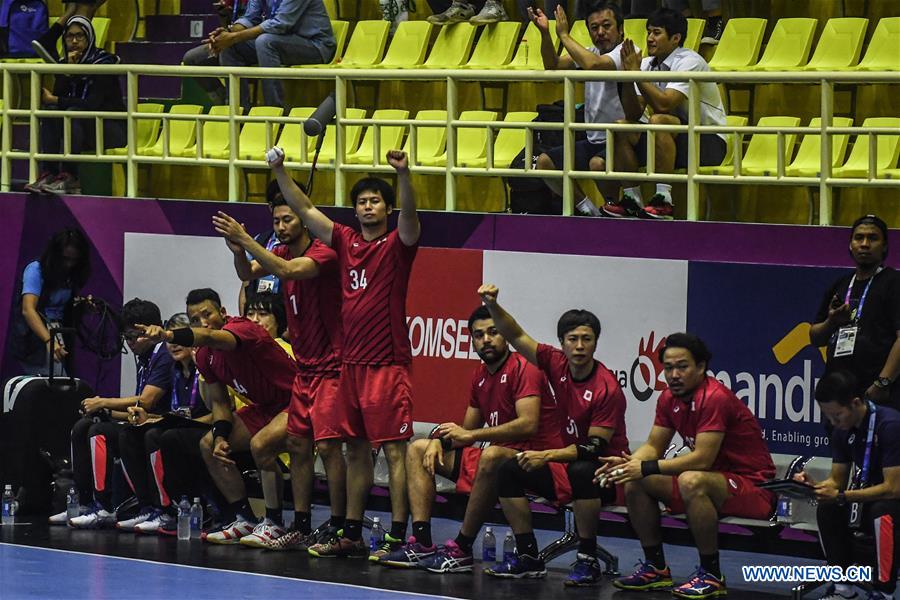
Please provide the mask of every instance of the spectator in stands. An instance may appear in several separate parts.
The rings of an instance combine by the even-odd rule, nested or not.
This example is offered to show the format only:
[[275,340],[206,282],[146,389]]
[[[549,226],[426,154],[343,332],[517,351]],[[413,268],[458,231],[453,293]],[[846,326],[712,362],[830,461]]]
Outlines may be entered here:
[[[238,303],[239,309],[243,315],[245,301],[248,294],[269,293],[277,295],[281,292],[281,283],[279,278],[272,274],[262,273],[258,278],[242,282]],[[282,243],[273,227],[257,234],[253,239],[271,253]],[[273,180],[268,183],[266,190],[266,201],[269,208],[274,213],[275,206],[284,202],[277,181]],[[252,260],[252,255],[245,253],[247,260]]]
[[[773,478],[775,468],[758,422],[747,406],[726,387],[707,373],[711,354],[702,340],[690,334],[675,333],[668,336],[659,354],[668,387],[658,399],[655,419],[646,443],[633,453],[603,458],[604,465],[596,474],[615,484],[624,484],[629,517],[643,549],[646,559],[632,575],[615,580],[614,585],[623,590],[644,591],[672,587],[672,577],[664,556],[661,536],[659,501],[667,505],[673,514],[687,513],[689,527],[700,555],[700,566],[686,583],[674,588],[673,595],[688,598],[707,598],[726,594],[726,583],[719,564],[718,541],[718,518],[725,515],[768,520],[774,511],[775,497],[771,492],[756,487],[757,483]],[[677,432],[691,451],[672,458],[665,458],[666,450]]]
[[[437,25],[446,25],[470,20],[484,8],[486,4],[486,0],[474,0],[470,1],[462,0],[427,0],[432,13],[426,20],[431,23]],[[503,20],[505,20],[505,10]]]
[[[186,52],[182,60],[184,66],[204,66],[211,67],[220,66],[219,54],[212,51],[209,39],[229,30],[233,23],[237,21],[246,11],[247,0],[221,0],[214,4],[220,19],[220,26],[208,35],[204,43]],[[195,78],[196,83],[206,91],[214,105],[222,105],[227,103],[227,94],[225,86],[219,78]]]
[[[328,14],[322,0],[249,0],[244,16],[233,23],[230,30],[215,30],[207,40],[213,53],[219,55],[221,66],[241,66],[280,67],[294,65],[328,63],[335,55],[336,43]],[[262,84],[265,105],[284,107],[282,82],[277,79],[263,79]],[[247,79],[242,79],[241,84],[241,105],[248,108],[251,104]]]
[[[684,16],[670,9],[663,8],[652,14],[647,21],[647,49],[649,56],[643,59],[630,40],[624,41],[621,53],[624,68],[628,70],[655,71],[679,71],[704,72],[709,70],[709,66],[699,54],[682,46],[687,30],[687,22]],[[643,81],[632,85],[622,85],[620,96],[627,122],[634,123],[640,121],[652,124],[671,125],[687,124],[689,82],[658,82]],[[673,219],[673,205],[670,184],[656,183],[656,192],[646,208],[643,204],[639,184],[628,184],[620,201],[608,197],[603,210],[608,216],[619,217],[637,216],[654,219]],[[686,168],[688,163],[688,133],[656,132],[655,137],[655,171],[661,173],[672,173],[675,169]],[[616,136],[616,171],[632,172],[647,164],[647,133],[628,133]],[[699,82],[700,125],[724,125],[726,117],[718,86],[713,82]],[[726,151],[725,134],[701,134],[699,141],[699,165],[720,165]],[[647,106],[654,112],[648,119],[643,115]]]
[[[473,374],[468,405],[461,425],[450,422],[436,426],[428,439],[415,440],[410,447],[407,456],[408,490],[412,510],[413,534],[406,545],[379,558],[379,564],[401,567],[420,567],[436,573],[471,572],[473,565],[472,546],[485,519],[497,500],[497,476],[500,465],[525,450],[540,450],[561,446],[560,431],[555,400],[549,390],[544,376],[519,353],[511,353],[507,342],[497,328],[488,310],[481,305],[469,318],[468,326],[474,348],[482,362]],[[435,475],[441,475],[456,482],[456,493],[469,494],[464,519],[457,537],[439,548],[433,543],[430,520],[435,493]]]
[[[233,254],[237,275],[243,280],[274,273],[283,280],[283,299],[268,293],[272,306],[279,305],[282,312],[287,308],[294,357],[299,367],[288,412],[287,429],[295,516],[293,530],[267,545],[270,549],[306,549],[320,540],[311,536],[310,509],[313,474],[313,439],[325,466],[332,512],[330,525],[336,530],[343,526],[346,514],[346,468],[342,452],[342,429],[337,394],[341,363],[341,298],[340,273],[335,252],[320,241],[311,239],[307,229],[279,192],[272,200],[274,229],[281,244],[271,251],[255,241],[237,221],[221,212],[213,218],[214,227],[225,239]],[[247,312],[256,308],[256,303],[251,299]]]
[[[196,365],[206,383],[206,391],[213,413],[213,429],[201,440],[201,453],[213,479],[229,504],[229,510],[236,515],[234,521],[220,530],[206,535],[205,540],[212,543],[226,544],[241,543],[257,547],[284,534],[282,514],[282,494],[283,482],[276,456],[285,449],[287,413],[292,387],[297,371],[296,364],[261,327],[245,318],[228,317],[216,291],[206,288],[190,291],[185,302],[192,327],[168,331],[158,326],[141,327],[143,340],[154,342],[164,341],[197,348]],[[245,486],[232,454],[250,449],[260,473],[263,494],[266,506],[266,517],[257,524],[247,496]],[[229,381],[236,391],[251,400],[251,404],[234,411],[225,383]]]
[[[433,14],[426,19],[430,22],[437,25],[443,25],[466,21],[476,25],[482,25],[509,20],[508,16],[501,0],[475,0],[471,1],[461,0],[427,0]],[[535,3],[530,0],[516,0],[519,17],[526,24],[530,18],[529,12]],[[568,2],[564,0],[543,0],[543,14],[554,14],[558,8],[565,9]],[[576,0],[574,12],[576,18],[581,18],[585,13],[583,5],[589,3],[589,0]]]
[[[558,6],[554,15],[557,34],[569,55],[560,57],[555,50],[549,30],[549,18],[541,11],[528,9],[529,16],[541,33],[541,54],[545,70],[563,70],[575,68],[589,70],[619,70],[623,68],[621,54],[624,31],[624,17],[618,6],[610,2],[598,2],[590,5],[585,21],[594,46],[583,48],[570,34],[568,20],[562,6]],[[618,84],[613,81],[602,80],[585,82],[585,122],[590,123],[613,123],[624,119],[625,114],[619,99]],[[574,168],[580,171],[601,171],[605,169],[606,144],[606,130],[587,131],[587,139],[576,141],[574,145]],[[554,170],[562,167],[565,146],[559,146],[539,155],[536,163],[537,169]],[[578,197],[577,210],[583,214],[600,216],[600,211],[576,184]],[[598,180],[597,184],[606,199],[615,197],[617,184]],[[563,195],[562,179],[548,178],[544,182],[556,195]]]
[[[336,251],[341,271],[343,335],[341,345],[343,356],[338,396],[342,407],[346,408],[341,430],[347,445],[347,513],[343,536],[309,547],[312,556],[369,556],[369,549],[362,539],[362,522],[366,502],[373,480],[372,445],[378,444],[387,457],[392,516],[391,527],[383,539],[388,551],[398,549],[406,538],[408,511],[405,461],[408,441],[413,433],[410,373],[411,349],[406,320],[406,302],[409,280],[417,251],[421,230],[406,152],[389,150],[385,160],[397,172],[397,191],[384,180],[370,177],[359,180],[351,190],[350,196],[361,231],[334,222],[321,212],[285,172],[283,153],[269,162],[288,204],[303,221],[313,236]],[[388,229],[389,217],[394,210],[396,196],[399,206],[396,230]]]
[[[27,264],[24,270],[17,298],[19,309],[14,313],[9,334],[9,346],[11,354],[18,360],[22,373],[29,375],[49,375],[51,336],[48,329],[55,326],[66,325],[66,313],[79,291],[85,284],[91,272],[89,243],[80,229],[65,229],[54,234],[45,246],[40,258]],[[57,335],[53,349],[53,367],[55,374],[65,374],[68,352],[62,335]]]
[[[134,395],[120,398],[91,397],[82,402],[83,417],[72,427],[71,440],[73,471],[80,498],[86,500],[93,497],[93,504],[80,515],[68,520],[70,527],[90,529],[111,526],[117,521],[112,492],[116,458],[120,456],[119,434],[128,427],[129,407],[139,406],[148,412],[153,412],[172,393],[172,371],[173,359],[164,344],[139,337],[139,325],[146,323],[161,327],[160,309],[152,302],[136,298],[123,305],[121,316],[127,345],[136,358],[136,383]],[[50,518],[51,524],[64,524],[66,520],[64,512]]]
[[516,557],[488,569],[487,574],[499,577],[524,577],[543,576],[546,570],[537,548],[526,490],[538,494],[561,506],[574,499],[574,512],[579,539],[575,564],[565,583],[569,586],[591,585],[600,581],[602,570],[596,558],[598,515],[601,505],[615,503],[618,488],[594,485],[592,480],[600,457],[610,454],[618,456],[629,451],[625,421],[626,400],[615,375],[594,357],[601,328],[599,320],[590,311],[570,310],[562,314],[557,325],[557,335],[562,349],[535,342],[497,302],[499,290],[489,283],[478,290],[499,331],[522,356],[542,370],[551,386],[560,413],[562,442],[566,445],[560,449],[528,449],[501,466],[498,485],[501,505],[516,537]]
[[[722,15],[721,0],[702,0],[702,10],[706,21],[701,44],[717,45],[724,30],[724,20]],[[629,16],[644,17],[655,11],[661,3],[657,0],[631,0],[630,12]],[[663,0],[662,5],[682,14],[687,17],[691,17],[691,9],[688,0]]]
[[[125,107],[117,75],[84,74],[80,75],[56,75],[53,92],[42,87],[41,103],[44,109],[125,112]],[[59,62],[67,64],[116,64],[119,60],[117,56],[106,52],[95,45],[95,34],[89,19],[76,15],[67,21],[64,43],[65,56]],[[25,191],[58,194],[81,194],[77,165],[64,161],[42,161],[41,174],[37,180],[25,186]],[[71,119],[70,154],[78,154],[84,151],[93,151],[97,145],[95,119]],[[41,153],[60,154],[64,151],[64,120],[60,118],[41,118],[40,123]],[[120,119],[103,119],[103,143],[105,148],[122,147],[126,142],[126,122]]]
[[839,278],[825,294],[810,332],[810,340],[814,346],[827,346],[826,371],[847,370],[853,373],[860,387],[856,390],[857,394],[878,404],[900,409],[900,385],[894,384],[900,372],[900,275],[894,268],[883,266],[888,250],[888,229],[886,223],[876,215],[866,215],[853,222],[849,244],[850,256],[856,264],[854,271]]
[[[805,472],[795,476],[799,480],[815,487],[818,529],[827,564],[846,568],[857,563],[858,557],[853,556],[855,532],[864,532],[874,537],[875,555],[873,589],[868,598],[872,600],[892,599],[896,584],[900,544],[897,523],[900,518],[900,412],[890,407],[878,406],[858,394],[859,384],[851,371],[837,370],[825,375],[816,386],[815,397],[823,414],[833,426],[831,441],[833,461],[830,476],[822,482],[816,482]],[[835,600],[858,598],[850,583],[830,584],[824,598]]]
[[36,54],[46,62],[53,64],[60,62],[57,47],[58,42],[65,32],[69,19],[77,15],[84,17],[88,20],[92,20],[95,13],[107,0],[62,0],[66,10],[50,27],[46,33],[37,39],[31,42],[32,47]]
[[[149,412],[141,406],[128,406],[129,426],[120,431],[118,443],[121,466],[138,501],[138,513],[134,517],[116,522],[116,526],[120,531],[154,533],[162,527],[173,532],[177,513],[164,484],[167,467],[171,466],[171,457],[164,461],[160,439],[166,431],[177,429],[192,429],[198,443],[211,426],[212,416],[201,396],[199,378],[191,348],[167,343],[166,348],[172,359],[172,388],[168,399],[162,399],[156,412]],[[165,328],[170,331],[189,327],[189,319],[185,313],[176,313],[165,322]],[[170,489],[198,491],[189,479],[178,484],[170,483]],[[191,480],[197,480],[199,473],[191,473]]]

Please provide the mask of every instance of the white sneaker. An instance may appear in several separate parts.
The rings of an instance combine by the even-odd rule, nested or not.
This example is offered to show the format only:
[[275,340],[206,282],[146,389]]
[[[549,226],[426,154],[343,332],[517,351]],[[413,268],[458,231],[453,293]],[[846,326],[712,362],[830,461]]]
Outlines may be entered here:
[[89,508],[85,514],[69,519],[68,523],[70,527],[81,529],[94,529],[112,527],[116,521],[116,516],[114,512],[110,512],[101,507],[98,503]]
[[240,543],[240,539],[253,533],[255,529],[255,525],[239,516],[235,521],[218,531],[207,533],[203,539],[209,543],[220,544],[235,544]]
[[497,22],[509,20],[508,16],[504,8],[498,0],[487,0],[481,11],[476,15],[470,18],[469,22],[474,25],[492,24]]
[[475,13],[474,8],[469,3],[456,0],[451,5],[445,12],[431,15],[425,20],[435,25],[445,25],[467,21],[471,19]]
[[[63,511],[52,516],[48,518],[49,525],[67,525],[69,520],[67,510],[63,510]],[[89,507],[81,505],[79,507],[79,516],[85,514],[89,511]]]
[[276,524],[270,519],[266,518],[253,529],[251,534],[240,538],[240,544],[256,548],[267,548],[269,543],[283,536],[287,533],[283,527]]
[[116,528],[125,531],[135,531],[137,526],[158,516],[158,510],[151,507],[143,507],[136,516],[130,519],[116,522]]
[[156,534],[162,523],[164,514],[161,510],[154,510],[152,514],[145,520],[135,525],[133,530],[137,533],[146,534]]

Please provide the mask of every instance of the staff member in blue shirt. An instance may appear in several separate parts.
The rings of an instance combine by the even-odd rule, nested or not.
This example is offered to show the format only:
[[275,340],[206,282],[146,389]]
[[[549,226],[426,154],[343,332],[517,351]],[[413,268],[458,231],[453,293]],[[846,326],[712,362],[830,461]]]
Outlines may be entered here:
[[[216,30],[208,39],[211,52],[219,54],[221,66],[243,66],[278,67],[303,64],[328,63],[335,55],[336,45],[330,19],[322,0],[250,0],[244,15],[233,24],[229,30]],[[262,82],[265,105],[280,107],[284,106],[281,80],[269,79]],[[251,106],[246,78],[241,83],[241,104],[245,107]]]

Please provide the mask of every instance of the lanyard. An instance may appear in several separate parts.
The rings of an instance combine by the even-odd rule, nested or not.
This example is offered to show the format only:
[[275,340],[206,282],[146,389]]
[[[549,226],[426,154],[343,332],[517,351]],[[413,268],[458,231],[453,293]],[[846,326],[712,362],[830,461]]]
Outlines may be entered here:
[[[861,318],[865,301],[871,285],[876,276],[881,272],[882,267],[879,267],[873,275],[869,279],[860,298],[855,317],[853,322],[858,322]],[[856,278],[856,273],[854,273],[852,277],[845,295],[844,304],[849,304],[851,294]]]
[[136,395],[140,396],[146,384],[146,381],[149,376],[154,359],[160,351],[164,344],[160,341],[155,347],[146,365],[142,365],[138,366],[137,379]]
[[[192,409],[195,407],[199,389],[199,372],[195,367],[194,372],[193,381],[188,403],[188,407]],[[180,388],[180,382],[175,382],[172,387],[171,410],[174,412],[181,408],[181,403],[178,395],[178,391]],[[175,370],[176,378],[180,380],[182,377],[180,364],[176,363]]]
[[875,426],[876,412],[876,405],[871,401],[867,401],[870,414],[869,424],[866,439],[866,444],[861,472],[860,473],[860,488],[865,488],[868,482],[869,476],[871,454],[873,443]]
[[237,21],[239,17],[241,0],[233,0],[232,18],[231,22],[233,23]]
[[272,19],[278,11],[283,0],[274,0],[270,3],[266,1],[267,7],[267,11],[266,19]]
[[268,241],[266,245],[266,250],[271,252],[273,248],[279,244],[279,242],[276,234],[273,232]]

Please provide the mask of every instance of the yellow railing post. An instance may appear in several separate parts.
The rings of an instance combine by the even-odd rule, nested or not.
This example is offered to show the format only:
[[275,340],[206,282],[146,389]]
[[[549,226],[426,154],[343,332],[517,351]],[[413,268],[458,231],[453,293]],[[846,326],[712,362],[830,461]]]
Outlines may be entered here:
[[138,166],[134,159],[136,152],[136,137],[137,123],[133,115],[137,112],[138,82],[138,77],[136,73],[129,71],[126,76],[127,112],[128,110],[127,129],[127,144],[126,153],[127,161],[125,165],[126,185],[126,196],[130,198],[137,197],[138,183]]
[[10,71],[3,71],[3,103],[1,115],[2,115],[2,124],[0,124],[0,147],[2,147],[2,156],[0,156],[0,189],[5,192],[11,191],[11,158],[8,156],[11,149],[11,132],[12,120],[9,114],[12,84],[11,75]]
[[239,201],[239,178],[238,167],[234,164],[238,156],[238,124],[235,119],[236,115],[241,113],[240,100],[240,82],[239,77],[233,73],[228,75],[229,83],[229,116],[228,120],[229,130],[229,153],[228,176],[228,201],[233,202]]
[[574,198],[575,186],[570,174],[574,167],[574,133],[570,126],[575,120],[575,82],[567,76],[564,80],[563,143],[563,196],[562,211],[563,215],[572,215],[574,211]]
[[345,78],[338,76],[335,80],[336,135],[334,166],[335,179],[334,188],[334,206],[347,206],[346,191],[346,174],[342,167],[344,154],[346,146],[346,128],[343,122],[346,112],[346,94],[347,88]]
[[30,95],[30,104],[31,113],[29,120],[29,181],[35,181],[39,174],[39,167],[38,162],[34,157],[36,153],[40,152],[39,119],[36,115],[36,111],[41,108],[41,101],[42,91],[40,78],[40,74],[32,72],[29,79]]
[[456,181],[452,170],[456,165],[458,133],[457,128],[451,123],[458,118],[458,107],[457,84],[455,77],[447,76],[447,120],[448,126],[446,148],[445,199],[445,211],[456,211]]
[[834,90],[832,81],[821,79],[821,126],[819,201],[819,225],[828,225],[832,224],[832,190],[827,181],[832,176],[832,137],[826,130],[831,126],[833,117],[833,96]]
[[699,217],[699,200],[700,196],[699,185],[695,180],[699,167],[699,155],[700,141],[699,134],[695,133],[695,128],[700,122],[700,90],[697,81],[691,79],[689,83],[688,106],[688,156],[687,173],[688,177],[687,186],[687,220],[696,221]]

